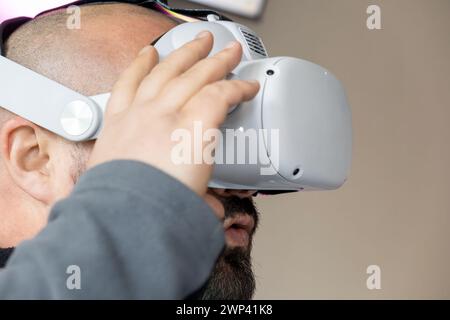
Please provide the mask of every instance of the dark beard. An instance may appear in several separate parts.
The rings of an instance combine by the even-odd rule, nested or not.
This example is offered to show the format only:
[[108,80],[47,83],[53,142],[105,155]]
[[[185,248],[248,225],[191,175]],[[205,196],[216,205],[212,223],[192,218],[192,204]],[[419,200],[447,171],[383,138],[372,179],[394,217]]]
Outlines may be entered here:
[[202,289],[190,298],[204,300],[248,300],[252,298],[255,290],[255,279],[252,267],[250,254],[241,248],[226,248],[219,258],[207,283]]
[[[251,256],[251,251],[252,245],[250,240],[249,248],[225,248],[219,257],[208,281],[200,290],[187,299],[214,300],[248,300],[252,299],[255,289],[255,277],[252,269]],[[231,217],[237,213],[245,213],[251,215],[255,221],[255,230],[259,219],[259,214],[252,200],[248,198],[241,199],[236,196],[231,198],[219,198],[223,204],[225,209],[225,217]]]
[[14,248],[10,248],[4,249],[0,248],[0,268],[4,268],[8,260],[13,252]]

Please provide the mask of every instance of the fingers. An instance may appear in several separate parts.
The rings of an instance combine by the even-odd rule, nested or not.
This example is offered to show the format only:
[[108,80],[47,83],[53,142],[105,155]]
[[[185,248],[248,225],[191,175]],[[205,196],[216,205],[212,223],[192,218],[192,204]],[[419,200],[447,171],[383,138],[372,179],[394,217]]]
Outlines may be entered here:
[[207,57],[211,50],[213,45],[213,37],[210,32],[204,31],[199,34],[196,39],[186,44],[179,49],[171,53],[167,58],[154,68],[150,74],[142,81],[136,97],[137,101],[147,101],[156,97],[162,90],[166,84],[174,78],[182,74],[199,61]]
[[159,58],[158,54],[155,48],[151,46],[143,48],[136,59],[132,63],[121,75],[119,79],[114,86],[106,111],[106,116],[108,116],[123,111],[131,105],[135,97],[140,84],[158,62]]
[[218,128],[224,121],[228,113],[229,108],[240,103],[253,99],[259,91],[260,87],[259,83],[255,81],[231,80],[224,80],[205,86],[200,92],[191,99],[181,111],[189,119],[202,121],[207,128]]
[[214,56],[200,61],[182,75],[169,82],[163,89],[156,99],[157,105],[169,112],[182,108],[187,101],[204,87],[209,84],[224,79],[239,63],[242,56],[242,48],[239,42],[233,42],[230,46],[215,55]]

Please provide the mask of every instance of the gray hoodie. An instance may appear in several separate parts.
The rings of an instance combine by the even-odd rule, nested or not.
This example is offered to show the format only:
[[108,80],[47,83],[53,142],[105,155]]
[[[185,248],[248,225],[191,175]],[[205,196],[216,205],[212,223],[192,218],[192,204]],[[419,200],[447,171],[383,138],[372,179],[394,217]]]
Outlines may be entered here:
[[57,203],[52,209],[47,227],[34,239],[24,242],[16,248],[4,269],[0,269],[0,299],[182,299],[201,287],[206,281],[224,245],[223,227],[210,208],[200,197],[177,180],[158,170],[143,163],[125,160],[117,160],[93,168],[82,176],[69,197]]

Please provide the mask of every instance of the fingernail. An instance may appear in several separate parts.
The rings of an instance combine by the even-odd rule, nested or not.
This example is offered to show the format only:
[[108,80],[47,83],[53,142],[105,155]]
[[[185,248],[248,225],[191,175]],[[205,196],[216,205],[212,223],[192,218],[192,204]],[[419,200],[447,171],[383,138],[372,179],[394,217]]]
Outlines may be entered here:
[[248,80],[249,83],[256,85],[260,85],[260,82],[257,80]]
[[208,36],[209,36],[210,32],[207,31],[203,31],[199,33],[196,37],[196,39],[199,39],[204,38]]
[[226,49],[230,49],[235,48],[241,44],[237,41],[233,41],[229,43],[228,43],[226,47],[224,48]]
[[139,55],[140,55],[144,54],[150,50],[150,46],[147,46],[142,49],[141,50],[139,53]]

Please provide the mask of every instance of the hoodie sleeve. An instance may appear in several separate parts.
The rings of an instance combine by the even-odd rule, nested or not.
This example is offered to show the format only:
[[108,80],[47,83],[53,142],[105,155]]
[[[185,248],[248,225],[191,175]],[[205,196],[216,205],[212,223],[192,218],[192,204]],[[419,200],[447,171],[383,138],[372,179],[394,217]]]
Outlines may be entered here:
[[177,180],[150,166],[136,161],[118,160],[97,166],[84,174],[69,197],[57,203],[51,211],[48,225],[39,235],[17,247],[4,269],[0,269],[0,299],[181,299],[201,287],[206,281],[224,244],[224,237],[222,225],[207,204],[196,194]]

